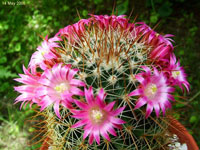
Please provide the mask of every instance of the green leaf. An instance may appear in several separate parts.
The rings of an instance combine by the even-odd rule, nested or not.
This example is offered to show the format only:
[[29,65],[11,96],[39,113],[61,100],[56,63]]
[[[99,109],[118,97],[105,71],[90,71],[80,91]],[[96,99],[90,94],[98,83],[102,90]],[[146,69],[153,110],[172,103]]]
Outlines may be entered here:
[[196,116],[191,116],[189,121],[190,123],[194,123],[198,120]]
[[179,103],[178,102],[175,106],[178,108],[184,107],[186,105]]
[[150,22],[152,23],[156,23],[158,20],[158,16],[159,16],[156,12],[152,12],[151,16],[150,17]]
[[88,11],[87,10],[83,10],[82,14],[85,18],[88,14]]
[[17,77],[17,75],[16,74],[11,72],[8,68],[9,67],[6,67],[0,66],[0,78],[6,78],[6,79],[11,77],[12,78]]
[[7,58],[8,57],[4,56],[0,58],[0,64],[3,64],[7,62]]
[[162,4],[160,8],[158,10],[159,15],[162,17],[167,17],[171,15],[173,10],[171,6],[173,6],[171,5],[173,4],[168,1],[166,1],[166,2]]
[[128,11],[128,6],[129,2],[130,1],[126,0],[125,1],[117,6],[117,10],[119,15],[123,15],[124,14]]
[[102,0],[94,0],[94,3],[97,4],[102,3]]
[[69,10],[69,6],[65,5],[63,7],[63,11],[65,11]]

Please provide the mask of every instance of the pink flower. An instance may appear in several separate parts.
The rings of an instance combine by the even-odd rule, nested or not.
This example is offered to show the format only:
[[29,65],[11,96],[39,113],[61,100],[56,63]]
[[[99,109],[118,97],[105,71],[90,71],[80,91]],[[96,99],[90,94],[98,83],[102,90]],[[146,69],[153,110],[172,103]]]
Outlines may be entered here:
[[133,91],[128,95],[131,96],[139,96],[139,98],[137,101],[134,109],[137,109],[141,107],[146,104],[147,104],[146,114],[146,118],[148,118],[154,107],[156,114],[156,116],[159,117],[160,107],[162,110],[164,116],[166,108],[170,108],[171,106],[169,99],[172,100],[174,100],[173,96],[170,94],[168,94],[174,91],[174,88],[170,87],[168,87],[166,79],[162,72],[160,74],[157,69],[154,68],[154,71],[152,75],[151,72],[150,68],[143,66],[142,68],[146,71],[141,73],[137,75],[136,74],[136,78],[140,83],[140,84],[139,88]]
[[77,42],[84,37],[84,32],[85,32],[87,28],[85,28],[86,26],[88,27],[91,25],[97,25],[104,30],[104,29],[108,30],[110,26],[113,28],[121,27],[125,29],[128,28],[129,24],[131,26],[128,22],[128,19],[125,18],[125,15],[116,16],[114,15],[110,16],[106,15],[91,15],[92,17],[88,19],[82,19],[78,22],[72,25],[69,25],[62,29],[61,28],[57,34],[58,35],[66,37],[71,44],[74,44],[74,42]]
[[128,19],[125,18],[125,15],[116,16],[114,15],[109,16],[107,15],[90,15],[94,18],[92,18],[94,23],[98,23],[96,24],[100,26],[100,28],[105,29],[107,29],[108,31],[109,27],[115,28],[114,29],[119,26],[125,28],[127,28],[128,23]]
[[155,62],[155,60],[160,60],[158,61],[165,59],[169,59],[169,57],[171,54],[174,48],[171,42],[173,42],[173,40],[169,37],[173,37],[173,35],[169,34],[167,34],[163,36],[159,34],[153,30],[143,22],[139,22],[135,24],[140,25],[135,28],[136,34],[137,36],[142,35],[142,42],[143,40],[145,44],[152,48],[150,55],[149,55],[153,62]]
[[176,58],[176,57],[173,53],[170,57],[170,60],[168,68],[165,69],[165,70],[168,74],[170,85],[175,86],[173,85],[178,85],[182,90],[183,92],[184,90],[184,89],[182,85],[183,84],[189,93],[189,84],[187,80],[186,81],[186,76],[188,75],[186,75],[184,70],[183,67],[180,66],[180,62],[178,61],[177,63]]
[[25,84],[20,86],[14,87],[14,89],[18,92],[22,94],[20,95],[16,98],[16,102],[14,103],[22,102],[22,103],[20,107],[21,110],[21,107],[22,107],[24,103],[26,103],[25,106],[28,103],[30,103],[30,107],[33,103],[39,103],[40,100],[38,98],[36,94],[37,88],[41,85],[38,83],[38,79],[39,81],[41,75],[39,73],[35,74],[31,74],[23,65],[23,70],[25,74],[20,74],[18,75],[22,78],[13,79],[19,82]]
[[78,69],[71,69],[71,65],[66,65],[64,66],[63,67],[61,63],[55,65],[50,69],[46,69],[42,75],[40,80],[38,81],[41,85],[37,90],[37,96],[42,98],[38,105],[41,106],[41,111],[45,109],[47,107],[52,104],[54,104],[54,110],[57,116],[60,118],[59,107],[60,104],[65,107],[68,108],[72,108],[71,103],[75,101],[72,97],[73,95],[82,96],[84,95],[84,92],[80,89],[77,87],[85,86],[85,83],[79,80],[73,78],[78,71]]
[[48,36],[46,36],[44,41],[43,41],[41,46],[38,46],[37,50],[39,51],[34,52],[29,63],[29,67],[30,67],[32,72],[36,72],[36,68],[39,66],[40,68],[44,70],[48,68],[48,67],[53,65],[55,63],[51,60],[56,59],[54,60],[58,59],[59,55],[57,54],[55,49],[53,48],[58,47],[60,47],[58,43],[54,42],[57,41],[61,41],[61,38],[60,38],[56,36],[52,38],[48,39]]
[[72,114],[73,112],[73,118],[82,119],[72,126],[72,128],[76,128],[81,126],[85,126],[84,128],[84,132],[83,139],[85,139],[90,133],[89,140],[89,144],[92,144],[94,139],[95,139],[98,144],[100,144],[100,134],[106,139],[110,142],[110,136],[109,138],[108,132],[114,136],[116,136],[117,135],[114,129],[115,128],[121,128],[121,124],[122,124],[126,123],[124,121],[116,117],[118,115],[123,111],[125,107],[121,107],[115,110],[113,110],[114,105],[116,101],[110,102],[112,103],[106,104],[104,101],[106,97],[106,94],[105,94],[103,89],[101,89],[95,99],[93,95],[93,90],[90,86],[89,90],[85,89],[85,97],[87,102],[86,103],[82,102],[76,100],[75,102],[78,107],[82,109],[83,110],[71,110]]
[[72,25],[69,25],[62,29],[61,28],[57,34],[58,35],[63,36],[67,38],[72,45],[76,40],[76,42],[80,40],[79,36],[83,36],[83,33],[86,31],[85,26],[85,25],[89,25],[90,21],[90,19],[81,19],[80,21]]

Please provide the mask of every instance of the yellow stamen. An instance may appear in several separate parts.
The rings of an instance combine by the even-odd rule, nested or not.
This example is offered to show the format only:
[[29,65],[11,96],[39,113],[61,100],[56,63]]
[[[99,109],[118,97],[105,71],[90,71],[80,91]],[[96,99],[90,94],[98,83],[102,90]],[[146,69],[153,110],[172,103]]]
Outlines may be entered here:
[[42,56],[43,56],[47,53],[44,51],[41,52]]
[[172,71],[172,77],[176,78],[180,75],[180,71]]
[[157,91],[158,90],[156,85],[155,84],[152,84],[148,85],[145,91],[145,95],[149,98],[150,98],[150,99],[154,97]]
[[94,110],[91,111],[91,115],[92,119],[95,123],[100,123],[101,122],[103,117],[103,113],[99,110],[94,109]]
[[65,91],[69,89],[69,85],[65,83],[62,83],[58,85],[54,88],[58,93],[63,93]]
[[154,94],[157,92],[157,87],[154,83],[151,87],[151,91],[153,95]]

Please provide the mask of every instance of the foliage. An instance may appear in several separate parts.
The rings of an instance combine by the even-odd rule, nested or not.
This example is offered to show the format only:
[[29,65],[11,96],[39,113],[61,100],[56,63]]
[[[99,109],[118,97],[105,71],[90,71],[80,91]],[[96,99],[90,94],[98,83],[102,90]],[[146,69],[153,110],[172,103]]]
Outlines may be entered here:
[[[175,52],[181,59],[182,66],[186,66],[186,71],[189,75],[188,79],[191,84],[191,95],[186,95],[182,105],[178,104],[174,107],[181,107],[181,109],[179,117],[182,122],[191,132],[200,146],[200,135],[198,128],[200,125],[200,100],[200,92],[200,62],[198,61],[200,57],[199,44],[200,42],[198,28],[200,25],[198,13],[200,5],[199,0],[186,1],[188,0],[140,0],[136,1],[126,0],[119,0],[115,2],[107,0],[97,0],[69,1],[71,0],[57,1],[52,0],[34,1],[24,0],[25,5],[20,5],[16,6],[0,4],[0,35],[1,39],[0,46],[0,93],[1,98],[0,101],[0,114],[1,118],[0,125],[4,122],[8,121],[11,124],[19,126],[21,131],[26,116],[23,109],[20,113],[18,110],[18,106],[14,107],[9,106],[13,104],[16,94],[13,90],[13,86],[17,84],[12,79],[17,77],[17,73],[22,72],[22,64],[27,66],[30,56],[35,50],[41,41],[42,41],[40,35],[43,37],[55,33],[59,28],[78,21],[80,16],[86,18],[88,13],[103,14],[112,14],[113,5],[116,4],[116,13],[129,15],[133,9],[132,19],[139,14],[137,21],[144,21],[153,28],[158,22],[160,24],[157,30],[164,32],[166,31],[175,35],[174,40],[178,43],[182,43],[175,48]],[[191,103],[187,105],[189,100]],[[10,117],[12,113],[14,116]]]

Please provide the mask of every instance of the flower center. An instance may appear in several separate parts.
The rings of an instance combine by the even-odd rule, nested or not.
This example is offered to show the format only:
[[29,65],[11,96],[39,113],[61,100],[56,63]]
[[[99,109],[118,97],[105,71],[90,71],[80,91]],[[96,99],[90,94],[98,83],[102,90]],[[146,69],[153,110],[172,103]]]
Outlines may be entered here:
[[42,51],[41,54],[43,57],[46,53],[46,51]]
[[92,110],[91,110],[90,114],[91,120],[95,123],[101,123],[102,122],[104,118],[104,114],[102,113],[103,112],[98,109],[94,109]]
[[69,85],[66,83],[62,83],[58,85],[54,88],[58,93],[63,93],[65,91],[69,89]]
[[148,85],[145,91],[145,95],[149,98],[151,99],[155,97],[153,96],[155,96],[158,89],[157,88],[156,84],[152,84]]
[[172,76],[173,78],[177,78],[180,74],[180,71],[172,71]]

